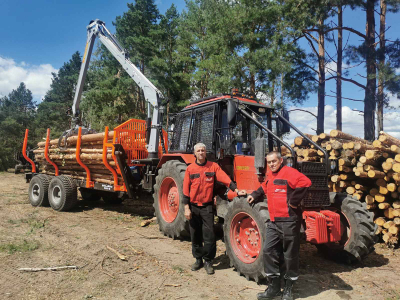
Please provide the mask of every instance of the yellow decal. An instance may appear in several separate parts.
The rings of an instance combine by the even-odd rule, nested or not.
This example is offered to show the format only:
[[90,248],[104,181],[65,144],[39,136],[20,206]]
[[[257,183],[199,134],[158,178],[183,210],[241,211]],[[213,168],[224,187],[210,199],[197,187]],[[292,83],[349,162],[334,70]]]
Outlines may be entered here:
[[239,170],[249,170],[249,166],[237,166],[236,169]]
[[84,56],[82,61],[82,65],[85,61],[87,53],[88,43],[86,43],[85,51],[84,52]]

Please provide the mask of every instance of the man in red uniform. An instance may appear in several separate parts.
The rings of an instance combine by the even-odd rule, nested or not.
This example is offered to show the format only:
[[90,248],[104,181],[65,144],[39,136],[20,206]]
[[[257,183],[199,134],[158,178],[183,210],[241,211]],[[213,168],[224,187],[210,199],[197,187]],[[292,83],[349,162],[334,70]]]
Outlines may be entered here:
[[302,217],[302,212],[299,206],[307,191],[311,184],[311,180],[303,174],[295,169],[282,165],[283,161],[280,152],[271,152],[267,154],[267,162],[269,169],[266,181],[262,183],[260,188],[247,197],[248,203],[263,201],[265,194],[267,197],[268,209],[270,216],[270,220],[267,225],[266,237],[263,250],[264,260],[264,266],[269,282],[268,288],[264,292],[257,295],[258,300],[269,299],[274,299],[281,296],[280,283],[280,258],[283,253],[286,270],[284,277],[285,281],[285,286],[282,299],[287,300],[293,299],[292,292],[293,283],[298,279],[300,236],[300,229]]
[[206,145],[199,143],[194,146],[194,153],[196,157],[195,163],[189,165],[186,171],[183,184],[183,193],[184,195],[183,202],[185,206],[185,216],[189,221],[190,232],[192,244],[192,253],[196,261],[191,268],[193,272],[204,266],[208,275],[214,274],[214,270],[212,266],[212,261],[215,257],[216,253],[216,241],[213,226],[214,222],[213,199],[213,193],[215,181],[219,181],[240,195],[245,195],[246,191],[240,191],[236,188],[236,184],[232,182],[229,176],[216,163],[207,161],[206,156]]

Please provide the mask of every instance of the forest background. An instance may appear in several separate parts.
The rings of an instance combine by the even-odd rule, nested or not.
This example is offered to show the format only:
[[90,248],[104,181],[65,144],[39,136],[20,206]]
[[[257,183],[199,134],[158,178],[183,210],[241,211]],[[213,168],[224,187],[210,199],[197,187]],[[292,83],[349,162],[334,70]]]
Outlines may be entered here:
[[[393,29],[387,18],[397,13],[400,6],[400,0],[309,1],[295,0],[282,1],[248,0],[225,1],[209,0],[186,1],[181,12],[174,3],[161,15],[155,0],[138,0],[125,6],[123,13],[113,18],[114,33],[126,49],[135,65],[161,90],[168,101],[167,113],[177,112],[193,99],[219,93],[227,93],[233,88],[255,95],[268,105],[287,108],[294,123],[300,119],[312,120],[314,125],[302,130],[313,134],[335,129],[345,130],[355,126],[350,119],[363,119],[356,135],[373,140],[381,129],[400,138],[400,99],[400,40],[390,33]],[[67,114],[72,104],[82,58],[77,50],[58,70],[51,68],[51,83],[43,98],[37,101],[28,87],[29,80],[13,87],[6,86],[10,92],[0,97],[0,171],[14,166],[14,154],[20,151],[25,128],[29,128],[30,148],[45,137],[46,128],[51,128],[52,137],[58,137],[71,126],[71,117]],[[145,118],[146,107],[143,95],[134,82],[124,71],[104,46],[99,45],[92,59],[80,108],[84,124],[102,132],[105,126],[114,127],[131,118]],[[10,66],[17,67],[13,61],[0,56],[0,90],[8,82]],[[364,18],[365,29],[349,27],[355,12]],[[302,107],[311,95],[318,100],[314,110]],[[334,116],[334,122],[326,122],[326,115]],[[335,105],[325,104],[329,98],[335,99]],[[344,84],[352,92],[343,93]]]

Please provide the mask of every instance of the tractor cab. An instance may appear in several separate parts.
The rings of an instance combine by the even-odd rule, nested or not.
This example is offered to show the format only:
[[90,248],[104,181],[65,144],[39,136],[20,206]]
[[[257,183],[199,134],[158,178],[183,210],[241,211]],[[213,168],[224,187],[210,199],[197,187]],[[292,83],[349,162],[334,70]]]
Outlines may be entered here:
[[[223,159],[224,157],[237,155],[237,154],[255,156],[255,141],[257,137],[263,136],[262,130],[250,119],[239,112],[239,109],[246,110],[252,119],[259,122],[278,136],[280,136],[291,129],[283,125],[275,114],[274,109],[250,97],[244,95],[230,94],[220,94],[194,101],[175,116],[174,128],[169,151],[171,153],[193,153],[193,148],[195,144],[201,142],[205,144],[207,148],[207,158],[213,161]],[[275,148],[280,146],[279,140],[273,139],[272,135],[267,134],[266,145],[270,152]]]

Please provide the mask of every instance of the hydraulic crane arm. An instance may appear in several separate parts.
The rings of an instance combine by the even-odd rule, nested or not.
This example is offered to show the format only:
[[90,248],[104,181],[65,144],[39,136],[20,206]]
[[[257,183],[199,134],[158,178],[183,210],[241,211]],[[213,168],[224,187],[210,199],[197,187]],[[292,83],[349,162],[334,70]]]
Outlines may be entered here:
[[148,146],[149,158],[153,158],[157,157],[159,137],[158,131],[162,117],[162,110],[161,103],[163,98],[161,93],[141,72],[130,60],[126,52],[114,35],[111,34],[105,26],[105,23],[100,20],[96,19],[87,26],[87,41],[84,53],[72,108],[74,123],[77,123],[79,116],[79,106],[90,60],[95,40],[97,36],[102,43],[112,54],[119,62],[125,70],[142,90],[143,90],[145,99],[148,103],[148,119],[152,118],[151,117],[150,105],[153,106],[153,113],[152,124],[150,134],[150,138]]

